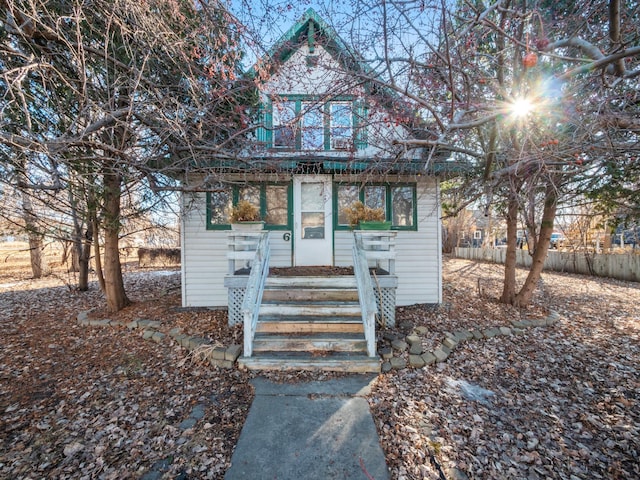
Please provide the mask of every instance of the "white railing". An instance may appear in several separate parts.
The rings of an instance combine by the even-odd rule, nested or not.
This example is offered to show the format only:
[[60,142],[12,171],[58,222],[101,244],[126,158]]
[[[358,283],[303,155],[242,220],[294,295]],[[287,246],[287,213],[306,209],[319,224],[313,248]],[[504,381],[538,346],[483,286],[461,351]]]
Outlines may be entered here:
[[247,283],[241,310],[243,317],[244,339],[244,356],[249,358],[252,354],[252,350],[253,340],[256,332],[258,317],[264,289],[265,282],[268,275],[269,265],[270,248],[268,238],[268,232],[263,232],[259,241],[251,266],[251,269]]
[[395,274],[395,260],[396,256],[395,247],[395,242],[397,231],[373,231],[364,230],[354,232],[356,238],[360,239],[362,248],[368,261],[375,262],[376,268],[384,268],[391,275]]
[[376,357],[375,320],[378,311],[367,260],[362,242],[362,238],[359,234],[355,233],[355,240],[353,249],[354,272],[356,280],[360,305],[362,313],[362,317],[365,337],[367,345],[367,353],[369,357]]
[[228,250],[227,254],[228,264],[228,274],[231,275],[237,274],[238,268],[245,268],[253,261],[256,249],[264,233],[264,230],[258,230],[254,231],[231,231],[227,232],[228,242]]

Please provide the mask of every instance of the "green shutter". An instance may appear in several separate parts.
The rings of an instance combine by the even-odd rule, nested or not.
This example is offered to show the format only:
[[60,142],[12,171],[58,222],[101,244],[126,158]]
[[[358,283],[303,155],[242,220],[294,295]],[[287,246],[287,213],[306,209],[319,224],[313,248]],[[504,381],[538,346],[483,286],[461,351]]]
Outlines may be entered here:
[[355,146],[356,150],[366,149],[368,146],[368,134],[367,130],[368,122],[368,106],[364,100],[360,99],[354,102],[354,114]]
[[258,119],[259,125],[256,131],[257,141],[269,148],[271,147],[272,139],[272,106],[270,100],[265,100],[265,102],[260,104]]

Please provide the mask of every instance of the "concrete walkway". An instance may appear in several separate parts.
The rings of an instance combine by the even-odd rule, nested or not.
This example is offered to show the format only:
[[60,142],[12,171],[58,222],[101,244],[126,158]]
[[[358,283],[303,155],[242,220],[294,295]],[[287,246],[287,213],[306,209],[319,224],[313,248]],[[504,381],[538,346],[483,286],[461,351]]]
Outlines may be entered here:
[[277,384],[260,377],[251,382],[255,389],[255,397],[232,458],[232,465],[226,473],[225,480],[263,479],[294,480],[361,479],[386,480],[390,478],[368,403],[362,396],[369,392],[372,376],[356,375],[323,382],[318,381],[296,384]]

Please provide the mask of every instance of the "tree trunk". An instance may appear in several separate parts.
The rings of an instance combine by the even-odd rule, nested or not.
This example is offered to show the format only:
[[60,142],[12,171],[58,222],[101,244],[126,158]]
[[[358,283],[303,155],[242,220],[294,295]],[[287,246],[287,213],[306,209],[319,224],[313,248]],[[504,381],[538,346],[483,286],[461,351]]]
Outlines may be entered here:
[[81,244],[81,249],[79,257],[79,274],[78,289],[81,291],[88,291],[88,285],[89,267],[91,250],[93,235],[93,223],[90,219],[87,223],[87,229],[84,240]]
[[108,161],[103,171],[104,185],[104,261],[105,293],[108,311],[117,312],[129,304],[124,287],[119,252],[121,177]]
[[80,238],[79,248],[74,238],[74,240],[71,249],[71,265],[69,269],[70,272],[80,272],[80,258],[82,254],[82,242]]
[[99,285],[102,292],[105,293],[106,289],[103,269],[102,266],[101,253],[100,249],[99,226],[96,214],[92,211],[92,218],[91,218],[93,238],[94,256],[95,269]]
[[500,302],[512,305],[516,297],[516,264],[517,260],[516,255],[517,251],[518,209],[518,200],[515,192],[512,192],[508,201],[506,221],[507,225],[507,242],[503,290]]
[[28,235],[29,241],[28,239],[29,244],[30,260],[33,278],[41,278],[51,273],[46,260],[43,255],[43,239],[41,235],[30,231]]
[[536,243],[536,247],[532,259],[532,265],[523,286],[516,296],[512,304],[518,307],[525,307],[529,305],[541,276],[544,267],[544,263],[548,253],[551,235],[553,231],[555,218],[557,207],[557,189],[550,180],[545,193],[545,200],[539,236]]
[[[82,226],[79,218],[79,214],[76,201],[71,187],[69,187],[68,193],[69,197],[73,227],[73,231],[71,241],[71,265],[68,270],[71,272],[80,272],[81,266],[80,264],[82,255]],[[79,284],[80,291],[85,291],[86,289],[82,289]]]
[[[51,272],[43,255],[43,236],[38,232],[37,221],[37,217],[33,209],[31,198],[28,193],[22,189],[20,189],[22,200],[22,211],[28,238],[31,268],[33,277],[37,279],[50,274]],[[18,175],[23,175],[24,170],[18,170]]]
[[494,246],[495,242],[492,237],[493,226],[491,210],[487,207],[486,215],[487,219],[487,223],[486,227],[482,241],[482,247],[486,248]]

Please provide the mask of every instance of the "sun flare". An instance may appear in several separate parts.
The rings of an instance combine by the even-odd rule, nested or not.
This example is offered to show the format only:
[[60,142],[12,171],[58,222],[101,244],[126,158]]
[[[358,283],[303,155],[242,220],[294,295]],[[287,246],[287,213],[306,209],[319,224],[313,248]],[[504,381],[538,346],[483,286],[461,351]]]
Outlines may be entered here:
[[534,107],[532,102],[526,98],[518,98],[514,102],[510,104],[510,110],[513,115],[521,118],[526,116],[531,113]]

